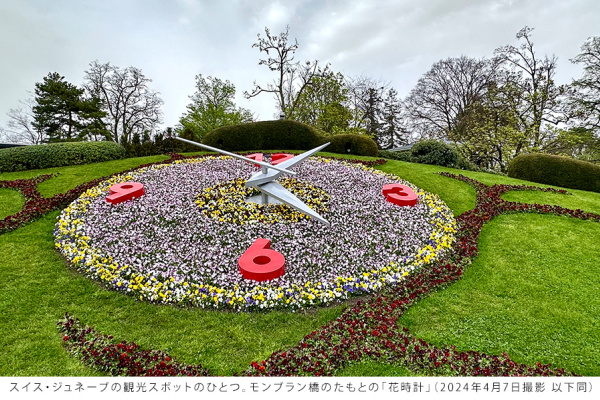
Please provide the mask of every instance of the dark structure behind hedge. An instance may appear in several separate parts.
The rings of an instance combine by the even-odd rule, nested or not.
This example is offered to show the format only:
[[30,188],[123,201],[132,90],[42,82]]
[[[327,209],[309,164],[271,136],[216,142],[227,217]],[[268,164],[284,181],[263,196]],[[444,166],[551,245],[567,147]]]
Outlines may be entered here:
[[0,149],[4,148],[21,147],[25,146],[27,145],[17,144],[8,144],[0,143]]
[[277,120],[275,121],[265,121],[222,127],[212,131],[205,136],[203,143],[207,145],[230,151],[271,150],[308,150],[327,142],[332,142],[324,151],[338,153],[369,156],[377,156],[377,146],[373,140],[368,137],[359,135],[347,135],[325,136],[318,130],[306,124],[288,120]]
[[0,172],[8,172],[74,165],[78,165],[119,159],[125,157],[125,149],[119,144],[112,142],[66,142],[64,143],[58,143],[17,147],[0,149]]
[[513,159],[509,165],[508,170],[508,176],[534,182],[562,187],[589,191],[600,192],[600,166],[590,163],[566,157],[544,154],[534,153],[517,156]]

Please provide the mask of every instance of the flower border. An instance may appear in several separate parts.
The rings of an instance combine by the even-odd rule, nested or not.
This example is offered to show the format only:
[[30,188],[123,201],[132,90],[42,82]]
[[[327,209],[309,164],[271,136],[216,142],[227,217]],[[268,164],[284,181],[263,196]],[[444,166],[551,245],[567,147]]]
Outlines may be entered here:
[[85,327],[76,319],[66,313],[63,319],[57,323],[57,328],[63,335],[63,343],[68,351],[76,355],[84,364],[113,376],[209,376],[209,371],[201,365],[194,366],[183,365],[163,351],[157,350],[145,350],[133,342],[122,341],[115,343],[112,336],[99,334],[92,327]]

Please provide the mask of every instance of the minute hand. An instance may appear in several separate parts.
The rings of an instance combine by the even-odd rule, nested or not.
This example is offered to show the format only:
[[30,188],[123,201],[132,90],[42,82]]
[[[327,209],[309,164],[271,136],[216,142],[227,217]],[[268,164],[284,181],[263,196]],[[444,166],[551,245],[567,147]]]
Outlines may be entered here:
[[[269,171],[266,173],[257,173],[247,180],[245,184],[246,187],[251,187],[263,184],[274,180],[278,178],[281,174],[281,172]],[[279,164],[277,166],[284,168],[290,168],[295,165],[305,160],[312,155],[319,151],[331,143],[327,143],[301,154]]]
[[175,137],[175,139],[194,145],[216,152],[236,158],[255,164],[259,165],[263,167],[275,169],[275,170],[292,175],[296,175],[297,174],[293,171],[288,170],[284,167],[278,166],[274,166],[270,164],[248,158],[237,154],[228,152],[220,149],[209,146],[179,137]]
[[321,150],[330,144],[330,142],[328,142],[324,144],[311,150],[305,152],[290,159],[279,164],[278,165],[283,168],[290,168],[295,165],[303,161],[307,158]]

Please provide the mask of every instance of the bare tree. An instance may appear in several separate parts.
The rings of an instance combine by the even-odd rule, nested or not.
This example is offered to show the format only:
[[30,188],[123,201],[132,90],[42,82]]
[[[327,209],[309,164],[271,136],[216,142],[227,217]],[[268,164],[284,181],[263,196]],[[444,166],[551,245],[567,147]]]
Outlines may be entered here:
[[33,108],[36,104],[34,99],[31,97],[24,101],[20,101],[20,106],[16,108],[10,109],[7,115],[9,119],[7,123],[7,127],[3,130],[3,136],[9,141],[13,143],[26,144],[41,144],[47,137],[42,129],[36,128],[33,123],[34,121]]
[[318,61],[312,61],[300,62],[295,60],[295,53],[299,46],[296,38],[293,43],[288,43],[289,31],[288,25],[286,31],[276,36],[271,34],[269,29],[265,27],[265,39],[258,34],[258,42],[252,46],[267,54],[267,59],[259,59],[259,65],[265,65],[272,71],[277,72],[277,78],[263,86],[254,81],[254,88],[251,92],[245,91],[244,95],[248,100],[262,93],[270,93],[274,95],[280,111],[287,118],[293,115],[299,99],[305,88],[311,84],[313,78],[322,75],[328,71],[328,64],[323,68],[319,67]]
[[600,37],[596,36],[588,38],[581,47],[581,51],[571,62],[583,65],[583,74],[581,78],[573,81],[571,85],[571,95],[569,101],[573,117],[580,121],[584,127],[597,131],[600,131]]
[[520,86],[524,94],[522,103],[520,107],[520,118],[525,130],[526,135],[530,138],[530,145],[535,149],[540,149],[545,141],[544,124],[556,124],[560,121],[559,116],[560,97],[564,89],[555,85],[554,78],[557,63],[557,59],[554,55],[549,58],[546,54],[542,59],[536,55],[531,37],[533,29],[526,26],[516,34],[516,39],[523,41],[519,47],[508,45],[494,50],[501,63],[513,76],[512,80]]
[[420,137],[446,139],[451,131],[455,129],[459,118],[472,105],[483,97],[490,82],[494,81],[497,60],[476,59],[462,56],[458,58],[450,58],[436,62],[424,76],[420,78],[417,84],[404,101],[404,119],[409,131]]
[[102,64],[95,61],[90,64],[90,68],[86,73],[84,86],[91,95],[100,98],[103,103],[103,108],[107,115],[104,121],[110,133],[110,139],[116,142],[129,142],[136,133],[141,136],[146,132],[152,132],[162,119],[161,107],[163,103],[158,93],[147,88],[152,79],[145,77],[140,69],[133,67],[121,69],[108,63]]
[[380,120],[379,116],[383,103],[383,96],[385,91],[389,86],[389,84],[373,78],[362,75],[348,78],[346,82],[350,107],[353,113],[353,117],[351,127],[362,130],[367,134],[371,136],[375,136],[380,126]]

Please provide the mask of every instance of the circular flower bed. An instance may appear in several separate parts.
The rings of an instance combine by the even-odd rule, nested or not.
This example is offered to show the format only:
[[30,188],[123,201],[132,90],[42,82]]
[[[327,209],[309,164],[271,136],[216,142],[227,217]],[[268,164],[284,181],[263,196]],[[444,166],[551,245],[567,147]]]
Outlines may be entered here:
[[[199,159],[179,160],[172,164],[155,165],[113,177],[84,193],[61,213],[55,232],[57,247],[77,269],[117,290],[132,293],[141,300],[164,303],[233,309],[290,308],[326,304],[354,293],[365,294],[401,280],[411,271],[437,260],[454,242],[455,221],[450,210],[440,199],[392,176],[360,165],[313,157],[293,169],[298,174],[286,184],[331,223],[329,227],[309,218],[296,216],[284,206],[249,206],[241,197],[242,182],[257,171],[252,164],[227,157],[207,157]],[[271,248],[285,256],[285,275],[268,282],[246,281],[239,272],[237,260],[257,238],[271,239]],[[105,201],[110,185],[135,180],[144,184],[146,195],[131,201],[114,205]],[[419,199],[415,207],[398,207],[386,201],[380,190],[387,183],[403,183],[412,187]],[[223,209],[219,202],[228,204]]]

